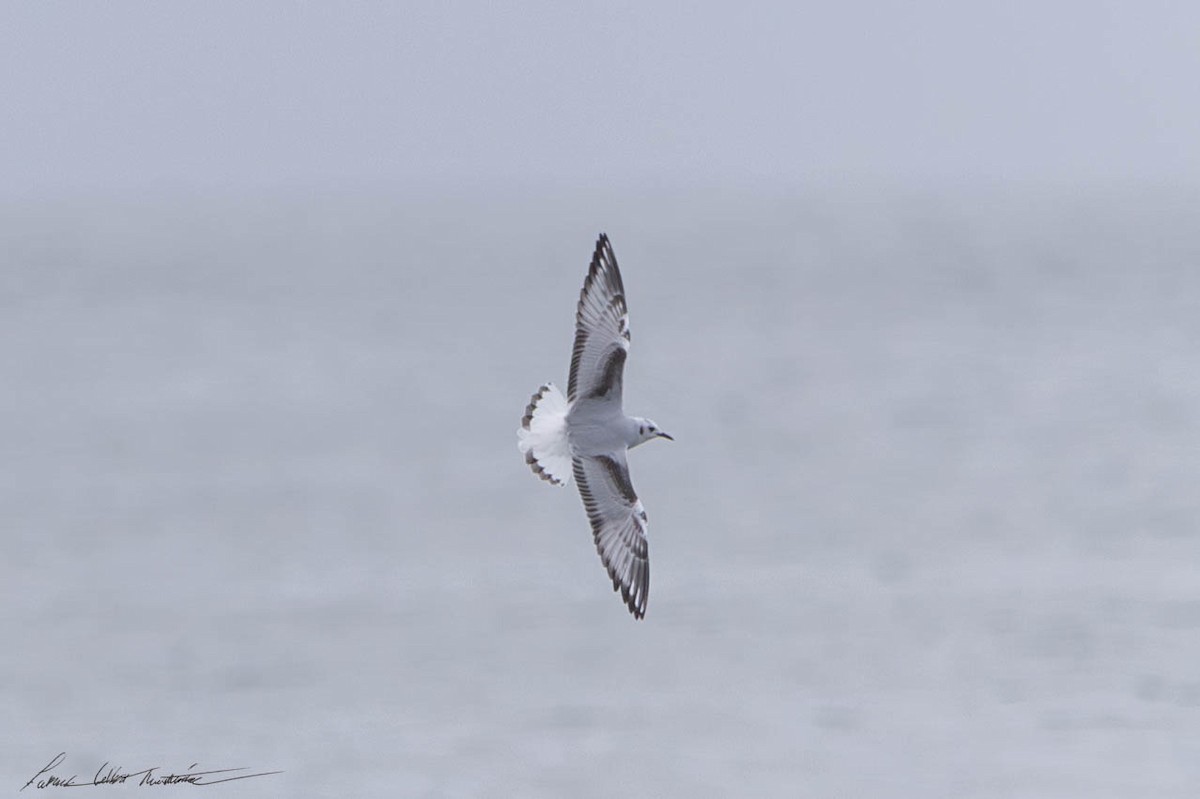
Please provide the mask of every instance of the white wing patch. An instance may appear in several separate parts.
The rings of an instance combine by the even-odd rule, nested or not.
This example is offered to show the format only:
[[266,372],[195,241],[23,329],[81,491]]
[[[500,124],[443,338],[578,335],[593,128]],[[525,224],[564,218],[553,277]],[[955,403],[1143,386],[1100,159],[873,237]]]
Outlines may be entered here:
[[573,469],[579,491],[593,531],[596,547],[615,589],[619,590],[630,612],[639,619],[644,616],[648,599],[649,577],[647,531],[647,515],[631,484],[625,454],[621,453],[574,458]]

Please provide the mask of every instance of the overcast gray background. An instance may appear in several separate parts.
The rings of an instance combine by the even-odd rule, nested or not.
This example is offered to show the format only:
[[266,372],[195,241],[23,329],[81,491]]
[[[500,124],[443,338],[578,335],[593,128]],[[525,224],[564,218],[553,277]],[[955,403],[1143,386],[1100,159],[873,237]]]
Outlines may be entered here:
[[[58,776],[92,777],[99,765],[277,769],[284,774],[206,789],[219,796],[637,796],[1194,797],[1200,787],[1199,367],[1200,13],[1193,4],[855,4],[701,7],[373,5],[7,3],[0,7],[0,467],[0,792],[15,792],[60,750],[69,754]],[[633,335],[626,403],[677,436],[633,453],[633,478],[650,514],[652,587],[646,620],[633,622],[604,578],[577,495],[538,482],[515,450],[515,428],[529,395],[543,380],[565,381],[576,295],[598,230],[611,234],[629,293]]]
[[1200,10],[1192,3],[1034,2],[998,3],[877,2],[713,5],[620,3],[586,4],[373,3],[368,4],[194,3],[6,3],[0,11],[0,66],[4,95],[0,170],[6,194],[180,186],[230,187],[345,181],[474,187],[484,181],[556,181],[572,187],[657,181],[787,182],[880,177],[920,183],[985,178],[1072,180],[1094,178],[1196,180],[1200,172],[1200,97],[1198,91]]

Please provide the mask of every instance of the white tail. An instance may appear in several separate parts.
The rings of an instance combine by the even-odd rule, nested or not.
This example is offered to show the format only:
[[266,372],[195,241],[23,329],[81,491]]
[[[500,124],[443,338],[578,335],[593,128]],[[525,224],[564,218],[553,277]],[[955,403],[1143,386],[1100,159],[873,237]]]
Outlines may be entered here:
[[541,386],[533,395],[518,430],[518,446],[526,461],[538,476],[556,485],[565,485],[570,482],[572,475],[572,459],[566,431],[566,417],[569,406],[566,398],[556,386],[549,383]]

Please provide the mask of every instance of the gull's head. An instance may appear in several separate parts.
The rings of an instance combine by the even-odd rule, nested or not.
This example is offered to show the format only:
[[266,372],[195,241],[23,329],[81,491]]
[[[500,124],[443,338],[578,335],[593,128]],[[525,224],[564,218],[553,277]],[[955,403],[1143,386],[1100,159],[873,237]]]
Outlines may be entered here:
[[631,448],[650,440],[657,438],[663,438],[673,441],[673,437],[664,431],[652,420],[646,418],[638,417],[633,420],[636,422],[634,441],[630,445]]

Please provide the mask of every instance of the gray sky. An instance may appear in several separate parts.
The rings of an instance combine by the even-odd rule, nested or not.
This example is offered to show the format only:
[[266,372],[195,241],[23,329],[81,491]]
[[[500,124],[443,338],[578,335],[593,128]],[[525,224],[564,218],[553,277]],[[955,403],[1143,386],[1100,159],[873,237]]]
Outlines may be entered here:
[[480,183],[597,183],[615,187],[661,183],[885,179],[904,182],[953,182],[976,179],[1200,182],[1200,4],[1185,2],[923,2],[768,4],[523,3],[514,11],[483,3],[7,3],[0,6],[1,174],[7,197],[116,189],[137,191],[176,186],[231,189],[297,184],[376,183],[469,188]]

